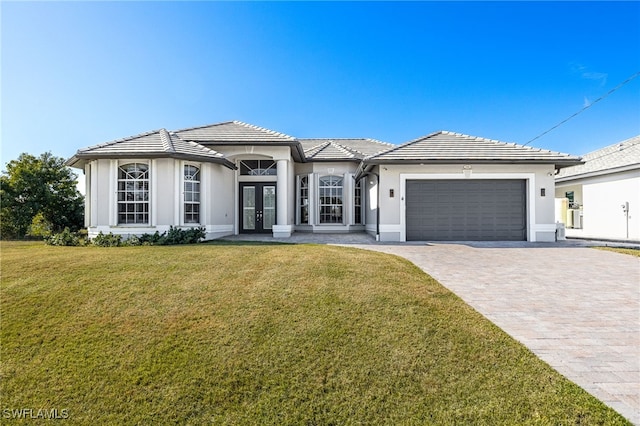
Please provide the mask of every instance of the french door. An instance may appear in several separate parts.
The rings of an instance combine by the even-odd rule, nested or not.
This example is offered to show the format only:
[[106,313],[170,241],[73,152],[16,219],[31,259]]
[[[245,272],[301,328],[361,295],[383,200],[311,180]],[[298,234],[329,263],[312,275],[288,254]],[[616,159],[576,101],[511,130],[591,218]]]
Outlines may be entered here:
[[240,187],[240,233],[267,233],[272,232],[273,226],[276,222],[276,182],[241,182]]

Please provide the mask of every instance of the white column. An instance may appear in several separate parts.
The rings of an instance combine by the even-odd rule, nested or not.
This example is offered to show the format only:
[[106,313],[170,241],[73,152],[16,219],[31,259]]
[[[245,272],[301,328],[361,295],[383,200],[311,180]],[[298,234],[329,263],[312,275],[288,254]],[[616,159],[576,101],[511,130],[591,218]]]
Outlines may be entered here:
[[183,202],[184,198],[183,193],[182,179],[184,166],[182,161],[176,160],[174,159],[174,211],[173,226],[179,226],[182,222],[181,212],[183,209]]
[[118,168],[118,160],[113,160],[113,159],[109,161],[109,196],[108,200],[109,206],[109,226],[116,226],[118,222],[118,215],[117,190]]
[[158,173],[157,166],[157,160],[154,159],[150,161],[150,204],[150,226],[156,226],[157,224],[158,196],[159,198],[158,189],[158,181],[157,177]]
[[273,237],[286,238],[291,237],[292,226],[287,223],[288,211],[288,200],[289,196],[288,191],[288,167],[287,160],[277,160],[276,166],[277,176],[276,197],[277,201],[276,208],[277,210],[276,223],[273,227]]

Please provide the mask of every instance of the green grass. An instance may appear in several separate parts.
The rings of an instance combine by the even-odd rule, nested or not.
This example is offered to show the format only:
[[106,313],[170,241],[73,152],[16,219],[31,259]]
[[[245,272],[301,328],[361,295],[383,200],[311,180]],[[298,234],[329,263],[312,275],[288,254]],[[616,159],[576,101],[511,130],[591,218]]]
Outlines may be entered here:
[[71,424],[404,424],[628,424],[622,417],[560,375],[415,266],[398,257],[356,249],[310,245],[218,245],[106,248],[47,247],[39,243],[2,243],[1,321],[1,409],[67,409]]
[[592,247],[601,250],[609,251],[630,255],[640,257],[640,249],[636,248],[631,248],[613,247],[595,246],[597,247]]

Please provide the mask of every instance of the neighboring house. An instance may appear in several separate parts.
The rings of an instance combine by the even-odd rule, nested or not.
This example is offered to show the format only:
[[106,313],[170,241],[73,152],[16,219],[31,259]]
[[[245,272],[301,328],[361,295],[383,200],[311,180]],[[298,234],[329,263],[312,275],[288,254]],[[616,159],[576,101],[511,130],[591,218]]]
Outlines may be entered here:
[[367,232],[384,241],[433,240],[510,240],[555,241],[554,202],[554,175],[557,169],[581,163],[580,159],[570,155],[449,132],[438,132],[398,146],[371,139],[301,139],[236,121],[169,132],[163,129],[81,149],[66,164],[84,170],[86,182],[85,222],[91,238],[100,232],[127,235],[166,231],[171,226],[184,227],[203,226],[209,239],[241,233],[269,233],[276,237],[289,237],[292,232],[338,233],[343,232]]
[[567,225],[566,236],[577,237],[640,241],[640,135],[587,154],[583,158],[584,164],[561,169],[556,177],[556,198],[567,199],[568,211],[562,207],[558,208],[557,220]]

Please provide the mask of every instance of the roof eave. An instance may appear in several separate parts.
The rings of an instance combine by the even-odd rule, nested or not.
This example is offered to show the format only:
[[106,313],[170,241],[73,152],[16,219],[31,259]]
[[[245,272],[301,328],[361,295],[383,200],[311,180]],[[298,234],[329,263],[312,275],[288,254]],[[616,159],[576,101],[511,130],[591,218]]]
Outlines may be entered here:
[[588,172],[581,173],[573,175],[565,176],[556,178],[556,182],[564,182],[568,181],[600,176],[629,171],[636,170],[640,170],[640,163],[630,165],[600,170]]
[[222,157],[216,158],[194,154],[187,154],[174,152],[168,153],[110,153],[106,154],[90,153],[78,153],[65,162],[65,165],[77,168],[83,168],[85,163],[90,160],[105,159],[145,159],[168,158],[172,158],[185,160],[206,162],[220,164],[232,170],[237,168],[232,162],[227,159]]
[[306,162],[306,158],[304,154],[304,151],[299,141],[276,141],[278,142],[264,140],[238,141],[207,141],[192,139],[183,139],[188,142],[193,142],[203,146],[231,146],[246,145],[275,146],[289,146],[292,150],[292,156],[296,162]]
[[418,159],[382,159],[370,158],[363,161],[368,164],[411,164],[554,164],[556,168],[560,168],[583,164],[584,162],[574,159],[522,159],[518,160],[514,159],[463,159],[436,159],[432,158]]

